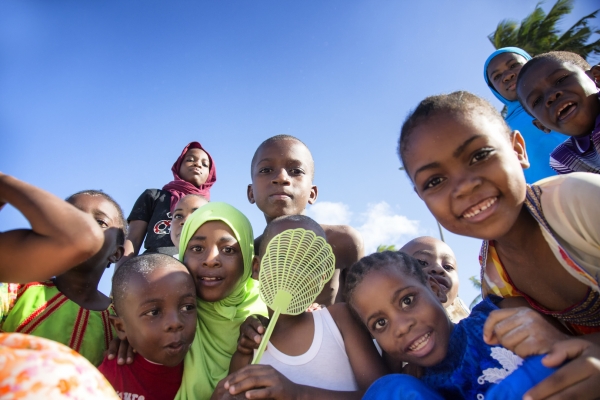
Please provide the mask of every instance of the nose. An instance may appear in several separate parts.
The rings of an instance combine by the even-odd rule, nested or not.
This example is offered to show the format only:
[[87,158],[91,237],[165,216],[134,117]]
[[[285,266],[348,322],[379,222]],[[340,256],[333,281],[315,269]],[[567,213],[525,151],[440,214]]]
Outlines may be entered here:
[[220,259],[219,254],[220,254],[219,250],[217,246],[213,246],[211,247],[206,249],[205,256],[205,260],[204,258],[203,265],[206,267],[213,268],[220,267]]
[[469,195],[477,188],[482,184],[482,180],[478,175],[474,175],[467,172],[460,177],[454,189],[453,194],[455,198],[459,198],[466,195]]
[[166,313],[165,320],[164,319],[165,324],[164,327],[166,332],[175,332],[183,329],[183,323],[178,310],[173,310],[173,311]]
[[397,317],[395,322],[393,331],[396,337],[401,337],[409,333],[416,322],[414,318],[410,315],[404,315],[400,317]]
[[437,263],[433,263],[435,264],[431,264],[425,269],[424,273],[425,272],[428,274],[435,275],[439,275],[443,276],[447,275],[446,271],[442,266]]
[[561,97],[562,93],[561,91],[554,91],[548,95],[546,99],[546,106],[548,107],[560,97]]
[[273,178],[272,183],[282,185],[289,185],[290,183],[289,174],[288,174],[286,169],[285,168],[281,168],[276,174]]
[[509,70],[507,70],[504,74],[502,79],[503,83],[505,83],[509,81],[514,78],[515,74],[513,71]]
[[186,217],[182,219],[181,220],[179,223],[179,225],[183,227],[187,219],[187,217]]

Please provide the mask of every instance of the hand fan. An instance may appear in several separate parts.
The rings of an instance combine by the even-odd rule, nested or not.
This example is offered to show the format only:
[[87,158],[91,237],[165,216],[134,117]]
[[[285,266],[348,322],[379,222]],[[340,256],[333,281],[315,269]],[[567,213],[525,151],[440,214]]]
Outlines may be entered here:
[[325,285],[331,278],[335,269],[335,259],[331,247],[324,238],[317,236],[314,232],[300,228],[287,230],[272,238],[261,261],[259,277],[260,286],[259,290],[261,298],[267,306],[274,311],[272,318],[251,364],[256,364],[260,361],[280,314],[297,315],[305,311],[314,301]]

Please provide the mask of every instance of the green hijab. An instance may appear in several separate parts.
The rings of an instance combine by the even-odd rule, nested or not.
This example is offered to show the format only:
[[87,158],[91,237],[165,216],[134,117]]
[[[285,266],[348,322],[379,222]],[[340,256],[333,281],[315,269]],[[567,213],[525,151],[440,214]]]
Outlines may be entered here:
[[188,243],[199,227],[210,221],[221,221],[229,226],[240,245],[244,263],[244,270],[241,281],[229,296],[217,302],[208,302],[197,299],[198,320],[195,338],[184,360],[184,373],[181,387],[176,397],[177,400],[197,399],[201,400],[209,399],[219,381],[228,374],[230,360],[237,347],[237,342],[239,335],[239,327],[249,315],[256,314],[267,315],[267,308],[259,297],[258,282],[251,278],[251,268],[253,256],[253,232],[250,222],[239,210],[228,204],[220,202],[210,202],[197,210],[187,219],[181,233],[179,259],[185,262],[184,255]]

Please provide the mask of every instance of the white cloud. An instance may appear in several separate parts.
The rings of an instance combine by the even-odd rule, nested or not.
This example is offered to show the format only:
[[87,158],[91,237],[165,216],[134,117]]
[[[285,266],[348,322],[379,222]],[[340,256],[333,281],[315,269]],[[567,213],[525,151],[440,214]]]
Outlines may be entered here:
[[384,201],[374,204],[369,204],[366,212],[362,214],[363,225],[357,228],[362,235],[364,242],[365,250],[365,254],[369,254],[375,251],[379,245],[394,245],[399,246],[404,242],[418,235],[419,221],[409,220],[406,216],[395,214],[391,206]]
[[322,224],[335,225],[346,225],[350,224],[352,214],[348,205],[340,202],[327,202],[319,202],[311,206],[307,211],[307,215]]

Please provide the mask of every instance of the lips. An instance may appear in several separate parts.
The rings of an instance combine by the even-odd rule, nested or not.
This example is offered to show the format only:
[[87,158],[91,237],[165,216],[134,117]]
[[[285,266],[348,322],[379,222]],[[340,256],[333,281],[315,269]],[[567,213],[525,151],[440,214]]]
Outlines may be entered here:
[[428,352],[428,348],[430,344],[432,332],[430,331],[412,341],[408,347],[407,345],[406,353],[416,353],[420,356],[425,355],[417,353],[423,353]]
[[498,197],[494,197],[490,197],[485,199],[481,201],[475,205],[470,207],[462,213],[461,217],[467,219],[473,219],[497,203]]
[[177,354],[184,350],[185,350],[186,344],[184,341],[174,341],[176,342],[169,343],[165,348],[168,352],[173,354]]
[[199,276],[198,279],[202,285],[207,286],[215,286],[220,284],[224,279],[223,277],[209,276]]
[[435,276],[434,278],[438,283],[441,287],[444,292],[445,293],[446,293],[450,290],[450,286],[449,281],[440,276]]
[[269,197],[274,199],[279,200],[291,199],[293,197],[289,194],[284,192],[277,192],[279,193],[274,193],[269,196]]
[[569,117],[569,116],[573,114],[576,108],[576,103],[572,102],[566,102],[558,108],[556,115],[558,121],[562,121]]

